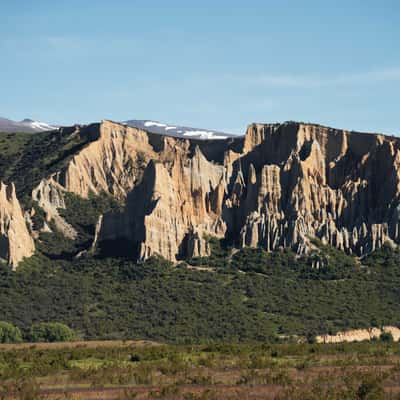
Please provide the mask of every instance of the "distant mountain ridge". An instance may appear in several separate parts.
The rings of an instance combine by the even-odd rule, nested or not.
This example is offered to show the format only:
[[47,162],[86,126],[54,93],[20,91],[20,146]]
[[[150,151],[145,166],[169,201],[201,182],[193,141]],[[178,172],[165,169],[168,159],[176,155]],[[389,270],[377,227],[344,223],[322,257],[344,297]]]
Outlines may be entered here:
[[11,133],[35,133],[54,130],[59,128],[55,125],[51,125],[47,123],[30,119],[25,119],[21,121],[15,121],[5,118],[0,117],[0,132]]
[[[196,128],[150,120],[142,120],[130,119],[119,123],[121,123],[127,126],[144,130],[150,133],[170,136],[178,138],[182,138],[204,140],[224,140],[233,137],[237,137],[237,135],[212,129]],[[40,121],[36,121],[28,118],[21,121],[14,121],[10,119],[0,117],[0,132],[11,133],[35,133],[54,130],[59,128],[59,126]]]

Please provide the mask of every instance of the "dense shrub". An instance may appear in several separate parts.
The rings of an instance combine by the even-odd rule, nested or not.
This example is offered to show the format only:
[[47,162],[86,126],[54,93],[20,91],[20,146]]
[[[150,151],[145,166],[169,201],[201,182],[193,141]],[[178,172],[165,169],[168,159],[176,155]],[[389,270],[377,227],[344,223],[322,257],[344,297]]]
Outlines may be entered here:
[[72,341],[75,337],[74,331],[67,326],[63,324],[59,323],[37,323],[33,324],[29,332],[29,340],[36,342],[61,342]]
[[21,332],[18,327],[16,327],[9,323],[2,321],[0,321],[0,343],[17,343],[22,341],[22,337]]

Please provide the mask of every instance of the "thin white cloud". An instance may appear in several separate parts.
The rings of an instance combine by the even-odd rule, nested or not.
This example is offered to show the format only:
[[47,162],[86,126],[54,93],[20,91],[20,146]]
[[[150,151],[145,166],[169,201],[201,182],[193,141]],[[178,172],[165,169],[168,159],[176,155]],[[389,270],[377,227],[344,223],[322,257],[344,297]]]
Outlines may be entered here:
[[363,85],[388,82],[400,82],[400,68],[387,68],[383,69],[351,74],[346,74],[329,77],[298,75],[284,75],[266,74],[257,76],[243,77],[228,76],[229,79],[252,85],[258,85],[270,87],[307,88],[315,88],[336,86]]
[[369,71],[356,74],[351,74],[337,77],[331,80],[332,81],[327,80],[326,84],[340,84],[366,84],[370,83],[391,82],[400,81],[400,68],[385,68],[385,69]]

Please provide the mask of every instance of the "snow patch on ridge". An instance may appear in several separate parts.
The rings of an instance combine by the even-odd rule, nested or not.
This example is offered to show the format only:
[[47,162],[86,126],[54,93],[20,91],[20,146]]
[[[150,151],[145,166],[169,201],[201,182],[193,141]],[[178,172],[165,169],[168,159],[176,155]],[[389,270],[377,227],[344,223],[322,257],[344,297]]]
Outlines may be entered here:
[[192,130],[194,131],[186,131],[182,134],[185,136],[195,137],[198,136],[203,139],[227,139],[228,137],[229,136],[218,135],[214,134],[216,133],[212,131]]
[[144,126],[149,127],[153,126],[162,127],[166,127],[167,125],[161,123],[150,121],[146,121],[144,124]]
[[29,124],[32,128],[44,131],[53,130],[58,128],[45,123],[37,121],[34,121]]
[[238,136],[233,134],[207,129],[201,129],[189,127],[174,125],[151,120],[128,120],[123,122],[125,125],[148,131],[148,132],[163,135],[173,136],[173,137],[202,140],[224,140],[232,137]]

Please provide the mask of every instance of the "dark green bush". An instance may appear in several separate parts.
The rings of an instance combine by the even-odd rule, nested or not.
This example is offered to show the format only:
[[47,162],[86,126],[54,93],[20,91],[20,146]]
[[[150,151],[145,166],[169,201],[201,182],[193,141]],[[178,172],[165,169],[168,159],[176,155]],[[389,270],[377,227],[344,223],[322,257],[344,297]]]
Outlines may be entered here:
[[393,336],[390,332],[382,332],[380,335],[379,339],[383,342],[392,342],[394,341]]
[[385,395],[382,384],[376,377],[370,377],[363,380],[356,393],[357,399],[362,400],[380,400],[385,398]]

